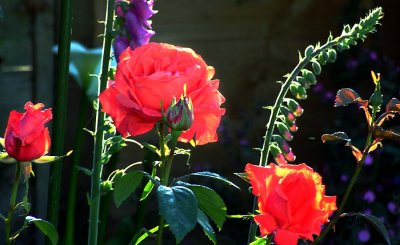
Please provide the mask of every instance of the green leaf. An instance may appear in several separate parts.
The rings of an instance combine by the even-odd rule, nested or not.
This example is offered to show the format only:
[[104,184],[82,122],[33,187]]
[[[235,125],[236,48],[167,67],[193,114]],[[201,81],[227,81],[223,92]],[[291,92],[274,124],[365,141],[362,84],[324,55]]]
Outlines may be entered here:
[[343,88],[338,91],[336,97],[334,107],[342,106],[346,106],[353,103],[359,102],[361,99],[359,95],[353,90],[349,88]]
[[10,157],[9,156],[7,152],[0,152],[0,163],[15,163],[17,162],[14,158]]
[[192,176],[198,176],[211,178],[222,182],[239,190],[241,189],[236,185],[227,179],[220,175],[212,172],[207,171],[203,171],[201,172],[197,172],[186,175],[181,177],[177,179],[177,181],[182,180],[184,180],[189,178]]
[[197,198],[200,207],[214,222],[218,227],[221,230],[224,223],[226,219],[227,213],[227,209],[225,204],[222,198],[212,189],[208,187],[200,185],[195,185],[180,181],[176,182],[176,186],[185,186],[191,189],[194,193]]
[[332,134],[324,134],[321,136],[321,140],[323,141],[324,144],[326,141],[343,141],[350,142],[351,140],[345,132],[336,132]]
[[383,236],[386,243],[390,245],[391,244],[389,232],[387,230],[384,224],[381,220],[376,217],[372,215],[360,213],[344,213],[340,216],[343,217],[347,217],[354,216],[361,217],[367,220],[379,233]]
[[144,142],[142,143],[145,148],[158,155],[159,156],[161,156],[161,151],[155,146],[151,144]]
[[50,240],[53,245],[57,244],[59,237],[58,233],[54,225],[49,222],[41,219],[36,218],[32,216],[27,216],[25,219],[25,223],[26,221],[28,225],[29,224],[33,223],[44,235],[48,236]]
[[256,237],[256,239],[252,242],[248,245],[265,245],[267,241],[268,240],[264,237]]
[[72,154],[73,151],[72,150],[68,152],[66,152],[68,153],[62,156],[43,156],[37,159],[33,160],[34,163],[42,164],[45,163],[50,163],[56,161],[60,159],[68,156]]
[[123,176],[115,183],[114,192],[114,200],[117,207],[118,209],[122,203],[124,201],[134,192],[140,183],[143,177],[143,173],[135,171],[136,172],[131,172]]
[[200,225],[202,228],[204,232],[207,236],[213,243],[214,244],[216,244],[216,235],[211,225],[210,224],[208,219],[206,215],[199,209],[198,210],[198,216],[197,220]]
[[196,197],[192,190],[186,187],[180,186],[167,187],[167,186],[160,185],[157,189],[157,193],[159,209],[160,213],[170,226],[170,229],[176,238],[176,242],[180,243],[187,233],[191,231],[195,226],[197,222],[198,212],[198,205]]
[[145,186],[142,193],[140,200],[141,201],[145,200],[151,192],[154,187],[154,185],[152,181],[150,179]]

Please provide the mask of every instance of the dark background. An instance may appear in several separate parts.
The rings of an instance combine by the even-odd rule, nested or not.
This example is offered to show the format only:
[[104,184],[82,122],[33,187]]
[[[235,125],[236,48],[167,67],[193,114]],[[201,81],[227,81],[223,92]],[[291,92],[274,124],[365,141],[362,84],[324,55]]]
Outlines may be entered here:
[[[279,1],[265,0],[157,0],[154,8],[159,11],[152,19],[156,34],[151,41],[164,42],[192,48],[203,57],[207,64],[216,67],[216,78],[221,80],[220,91],[226,98],[226,112],[219,130],[220,142],[193,149],[189,167],[183,157],[177,159],[172,174],[176,176],[193,171],[208,170],[222,174],[242,187],[241,192],[210,182],[226,201],[229,214],[245,214],[251,209],[252,197],[248,191],[248,185],[232,173],[242,172],[247,162],[258,163],[259,153],[251,149],[261,147],[269,112],[260,108],[266,105],[272,105],[277,95],[279,86],[275,81],[279,80],[297,64],[297,50],[303,50],[307,45],[325,41],[330,31],[336,36],[340,34],[342,26],[347,23],[353,24],[371,8],[382,5],[385,15],[381,27],[363,43],[346,52],[339,54],[337,62],[324,67],[317,86],[308,91],[308,99],[300,103],[306,111],[298,121],[299,129],[291,145],[297,156],[296,163],[306,162],[322,175],[329,195],[342,195],[356,164],[348,149],[339,144],[322,144],[319,138],[325,132],[346,131],[353,140],[354,144],[361,146],[367,134],[361,111],[356,108],[333,108],[334,95],[341,87],[351,87],[358,91],[362,97],[368,98],[373,89],[369,70],[381,71],[386,101],[395,96],[399,97],[399,78],[400,66],[398,1],[316,0]],[[57,38],[57,1],[45,0],[2,0],[0,4],[4,12],[4,19],[0,24],[0,134],[4,133],[9,111],[15,109],[21,111],[26,101],[42,102],[51,108],[53,99],[54,69],[54,59],[51,49]],[[388,142],[383,149],[371,155],[373,163],[365,167],[346,211],[356,211],[369,212],[385,220],[392,236],[393,244],[399,244],[400,235],[399,202],[400,197],[399,188],[400,182],[399,165],[400,157],[399,144]],[[74,1],[73,39],[90,48],[99,47],[102,41],[98,36],[104,27],[96,21],[104,19],[104,1]],[[114,205],[110,206],[106,238],[109,244],[126,244],[132,237],[133,218],[136,213],[137,197],[133,197],[118,209]],[[379,244],[382,240],[372,227],[359,220],[347,218],[337,224],[335,235],[326,244]],[[46,208],[48,166],[35,167],[36,177],[31,179],[31,200],[34,216],[44,217]],[[89,189],[89,176],[80,175],[76,230],[77,244],[86,244],[88,218],[86,196]],[[247,239],[248,221],[228,219],[222,231],[217,234],[219,244],[245,244]],[[72,78],[69,87],[68,122],[67,137],[65,147],[66,151],[72,148],[78,109],[82,92]],[[0,209],[3,214],[6,210],[13,170],[12,165],[2,165],[0,169]],[[68,182],[70,167],[67,158],[64,162],[63,189],[61,200],[60,232],[63,237]],[[141,159],[141,155],[135,146],[124,148],[117,162],[122,167]],[[153,228],[158,220],[154,195],[147,209],[146,228]],[[207,244],[208,240],[198,228],[188,236],[182,244]],[[42,238],[34,236],[34,230],[30,228],[20,240],[20,244],[40,244]],[[88,135],[81,166],[91,167],[91,140]],[[153,132],[136,139],[153,142],[156,136]],[[87,128],[92,127],[94,114],[90,112]],[[167,235],[168,241],[173,244],[173,236]],[[375,198],[371,199],[371,191]]]

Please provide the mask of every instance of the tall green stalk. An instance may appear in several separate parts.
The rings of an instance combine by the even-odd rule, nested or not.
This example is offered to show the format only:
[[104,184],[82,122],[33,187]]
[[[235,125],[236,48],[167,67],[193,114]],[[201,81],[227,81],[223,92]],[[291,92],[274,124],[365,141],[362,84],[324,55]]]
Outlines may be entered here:
[[[64,149],[64,142],[66,119],[69,72],[70,49],[72,26],[72,0],[62,0],[61,2],[59,36],[57,63],[56,84],[55,83],[56,90],[55,95],[53,133],[52,151],[53,155],[59,156],[63,155]],[[62,174],[62,161],[61,159],[51,164],[51,169],[49,185],[50,187],[48,205],[48,221],[52,223],[57,228],[58,221],[59,205]]]
[[21,166],[19,162],[17,162],[16,165],[16,171],[12,187],[10,198],[9,206],[9,210],[7,216],[5,220],[5,243],[6,245],[10,245],[12,241],[11,234],[11,224],[13,216],[16,207],[16,198],[17,196],[21,173]]
[[[330,36],[325,44],[321,46],[319,44],[314,48],[313,46],[311,49],[307,48],[305,53],[305,57],[300,57],[299,62],[289,75],[287,76],[285,81],[282,85],[279,93],[271,112],[264,138],[264,140],[260,156],[259,166],[266,166],[269,154],[269,149],[275,127],[275,125],[280,109],[292,82],[297,78],[302,69],[306,67],[311,61],[315,59],[315,62],[320,62],[315,58],[319,55],[333,47],[337,46],[338,49],[343,50],[350,48],[350,45],[355,45],[359,41],[363,41],[366,37],[366,35],[375,31],[380,19],[383,17],[382,9],[378,7],[370,12],[365,18],[361,19],[359,23],[352,26],[347,25],[345,26],[342,33],[339,37],[334,38]],[[254,221],[252,219],[249,230],[248,243],[254,241],[256,233],[257,227]],[[255,212],[257,205],[257,199],[255,196],[253,203],[253,208],[252,213]],[[326,62],[329,61],[324,58]]]
[[[329,42],[314,50],[313,53],[308,56],[302,58],[297,65],[292,71],[285,81],[282,85],[279,93],[272,110],[270,116],[267,129],[265,133],[263,145],[260,156],[259,166],[266,166],[269,154],[269,147],[271,143],[272,136],[275,128],[275,123],[281,107],[285,97],[289,89],[291,84],[299,74],[303,68],[304,68],[309,64],[312,59],[316,57],[321,53],[336,45],[343,40],[350,37],[350,35],[344,35]],[[249,230],[248,243],[254,241],[256,235],[257,227],[256,223],[252,219]],[[257,198],[255,197],[253,201],[253,214],[257,207]]]
[[91,104],[84,92],[81,97],[81,103],[78,116],[79,115],[75,133],[75,137],[73,149],[74,154],[72,156],[71,173],[69,181],[68,197],[67,208],[66,223],[66,227],[65,244],[70,245],[74,245],[74,232],[75,222],[76,200],[79,171],[78,167],[80,163],[84,137],[85,133],[83,129],[87,120],[87,117]]
[[[99,213],[100,205],[100,198],[101,182],[102,168],[101,157],[103,148],[104,134],[102,127],[104,124],[105,114],[101,110],[101,106],[97,100],[98,108],[96,112],[96,118],[94,148],[93,163],[91,181],[90,210],[89,224],[88,245],[97,245],[98,233]],[[109,68],[111,47],[113,37],[112,36],[112,31],[114,15],[114,0],[107,0],[104,36],[103,45],[102,64],[100,76],[100,81],[98,94],[106,88],[107,84]]]

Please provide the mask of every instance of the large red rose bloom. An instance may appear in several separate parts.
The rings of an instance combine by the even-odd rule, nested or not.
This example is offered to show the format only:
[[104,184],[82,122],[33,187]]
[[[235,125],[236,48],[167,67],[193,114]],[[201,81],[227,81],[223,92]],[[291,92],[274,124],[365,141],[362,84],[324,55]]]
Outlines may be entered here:
[[271,164],[266,167],[261,167],[250,164],[247,164],[245,170],[251,182],[253,194],[258,197],[259,214],[254,217],[255,222],[259,225],[262,237],[275,232],[274,241],[279,245],[296,245],[299,238],[313,241],[313,235],[319,235],[321,230],[321,226],[328,221],[329,216],[337,209],[335,196],[325,196],[325,187],[322,183],[322,177],[311,168],[304,164],[294,165],[289,164],[283,165],[279,165]]
[[109,81],[109,87],[99,95],[99,99],[102,106],[102,110],[111,116],[119,132],[125,137],[143,134],[151,130],[157,122],[162,121],[161,103],[166,111],[174,97],[178,99],[184,94],[184,88],[186,84],[186,97],[192,99],[194,119],[192,126],[188,130],[183,132],[179,139],[182,142],[188,142],[193,138],[198,145],[218,141],[216,130],[225,111],[220,106],[225,100],[218,90],[219,80],[211,80],[215,72],[213,67],[207,65],[200,56],[190,49],[161,43],[149,43],[133,50],[128,48],[121,54],[114,81]]
[[21,162],[26,162],[34,160],[48,153],[51,144],[48,128],[44,125],[52,119],[52,114],[51,109],[41,110],[44,106],[43,104],[39,103],[35,105],[28,101],[23,108],[27,111],[25,113],[21,113],[14,110],[10,112],[8,123],[4,138],[5,138],[5,148],[9,156]]

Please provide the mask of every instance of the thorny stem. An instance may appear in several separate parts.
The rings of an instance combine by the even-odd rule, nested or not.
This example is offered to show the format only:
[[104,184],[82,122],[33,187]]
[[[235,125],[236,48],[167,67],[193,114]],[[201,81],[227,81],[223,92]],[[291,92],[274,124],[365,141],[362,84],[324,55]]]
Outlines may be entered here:
[[17,162],[16,165],[16,172],[13,183],[11,193],[8,212],[7,217],[5,220],[5,243],[6,245],[10,245],[12,241],[11,232],[11,223],[12,219],[16,206],[16,199],[21,173],[21,167],[19,162]]
[[[103,149],[104,133],[103,127],[105,118],[105,114],[101,111],[99,102],[98,104],[98,108],[96,112],[96,117],[94,149],[93,164],[91,182],[90,211],[89,226],[88,245],[96,245],[98,237],[99,209],[100,211],[100,198],[101,182],[102,168],[101,157]],[[112,36],[112,31],[114,15],[114,0],[107,0],[107,5],[103,45],[102,64],[98,94],[106,88],[108,77],[110,58],[111,46],[113,37]]]

